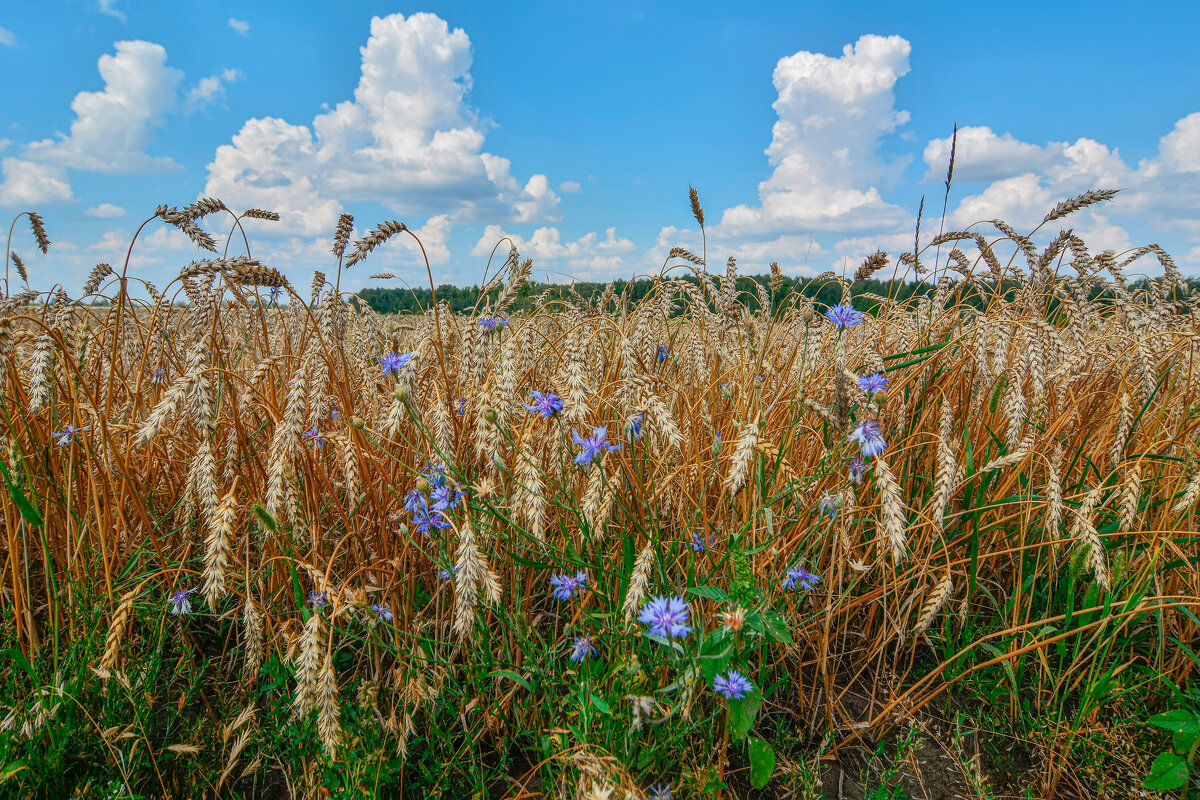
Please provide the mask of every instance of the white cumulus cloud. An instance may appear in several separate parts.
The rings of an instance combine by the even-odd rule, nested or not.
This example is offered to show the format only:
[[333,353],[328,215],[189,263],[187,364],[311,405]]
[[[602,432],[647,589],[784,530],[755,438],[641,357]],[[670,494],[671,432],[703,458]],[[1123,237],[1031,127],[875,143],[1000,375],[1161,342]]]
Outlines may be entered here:
[[241,78],[241,73],[235,69],[226,68],[219,73],[203,78],[185,94],[185,108],[190,112],[198,111],[211,104],[223,102],[227,85]]
[[471,86],[471,48],[468,34],[430,13],[372,18],[369,38],[363,47],[360,78],[352,100],[342,101],[304,125],[273,118],[250,118],[229,144],[220,146],[208,168],[207,193],[239,205],[255,205],[279,211],[283,216],[281,232],[302,235],[327,234],[332,228],[344,202],[369,201],[381,203],[399,217],[446,213],[450,222],[500,218],[516,222],[556,221],[559,198],[542,174],[519,182],[512,174],[509,160],[484,152],[486,124],[466,102]]
[[89,208],[84,211],[84,215],[91,218],[106,219],[118,218],[123,216],[127,213],[124,208],[110,203],[103,203]]
[[242,36],[247,36],[251,26],[247,20],[238,19],[233,17],[229,17],[227,23],[230,28]]
[[[505,232],[501,225],[489,225],[471,251],[472,256],[485,257],[492,253],[494,247],[504,238],[510,239],[522,256],[533,258],[537,270],[546,265],[569,268],[576,277],[616,270],[625,267],[625,256],[637,249],[635,243],[618,235],[615,227],[606,228],[603,239],[595,232],[590,232],[576,240],[564,241],[558,228],[550,226],[540,227],[527,238],[518,234]],[[507,246],[501,245],[499,251],[502,255],[507,253]]]

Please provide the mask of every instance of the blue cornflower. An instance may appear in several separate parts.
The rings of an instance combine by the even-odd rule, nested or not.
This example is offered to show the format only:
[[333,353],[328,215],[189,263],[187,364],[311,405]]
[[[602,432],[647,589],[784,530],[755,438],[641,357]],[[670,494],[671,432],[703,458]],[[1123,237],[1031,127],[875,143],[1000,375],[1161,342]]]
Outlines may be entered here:
[[696,532],[691,533],[691,547],[696,552],[707,552],[716,544],[715,537],[709,533],[707,539]]
[[737,670],[729,670],[726,675],[715,675],[712,688],[719,694],[730,700],[742,700],[754,691],[754,684]]
[[386,377],[393,372],[398,372],[406,367],[416,354],[415,352],[407,352],[402,354],[390,353],[381,358],[377,359],[382,366],[383,370],[383,376]]
[[492,317],[485,317],[480,319],[480,326],[485,330],[490,332],[493,331],[499,327],[508,327],[508,321],[493,315]]
[[849,436],[850,439],[860,443],[862,455],[866,458],[872,458],[882,453],[887,448],[887,443],[879,426],[874,420],[864,419]]
[[271,287],[269,292],[271,300],[277,302],[280,296],[281,292],[281,287],[276,286]]
[[645,412],[638,411],[631,415],[627,424],[627,432],[631,439],[635,441],[641,441],[644,435],[644,430]]
[[531,391],[531,404],[521,404],[528,411],[546,419],[552,418],[562,411],[564,406],[560,397],[553,393],[544,393],[536,391]]
[[63,431],[53,432],[51,435],[57,439],[56,446],[68,446],[72,444],[75,436],[92,426],[77,427],[69,425]]
[[869,465],[860,457],[856,456],[847,462],[849,473],[849,480],[856,485],[860,483],[865,472],[869,469]]
[[450,523],[440,511],[432,511],[427,505],[420,505],[412,513],[412,521],[415,528],[422,533],[428,535],[432,529],[445,529],[451,527]]
[[308,596],[308,603],[312,608],[317,609],[324,607],[327,603],[327,592],[312,590]]
[[426,499],[423,494],[415,489],[408,491],[404,498],[404,509],[413,514],[417,509],[427,505]]
[[858,386],[860,390],[869,395],[878,393],[887,389],[889,380],[887,376],[877,372],[870,375],[863,376],[858,378]]
[[467,402],[466,398],[459,398],[456,403],[455,408],[456,412],[460,415],[464,415]]
[[574,458],[574,463],[585,468],[591,464],[599,462],[603,457],[605,451],[611,452],[619,449],[621,445],[612,445],[606,440],[607,427],[594,427],[592,437],[581,437],[576,430],[572,428],[572,434],[575,444],[585,449]]
[[327,443],[327,439],[321,435],[316,427],[306,430],[302,435],[302,441],[314,443],[318,449]]
[[653,800],[674,800],[674,796],[672,792],[669,784],[658,783],[651,787],[649,791],[649,797]]
[[568,601],[576,591],[585,589],[588,576],[584,571],[578,571],[574,577],[566,574],[555,574],[550,579],[553,596],[562,601]]
[[825,314],[826,318],[832,323],[839,328],[851,327],[862,322],[863,314],[857,310],[852,305],[846,304],[838,304],[829,308]]
[[372,610],[385,622],[391,623],[394,619],[394,614],[387,604],[377,603],[371,606]]
[[784,588],[790,591],[794,591],[799,588],[805,591],[814,591],[816,584],[821,583],[821,577],[802,567],[797,567],[787,570],[786,577],[782,584]]
[[591,644],[589,635],[584,635],[574,639],[570,656],[572,662],[579,663],[589,658],[593,658],[598,654],[596,648]]
[[439,571],[439,577],[443,580],[451,580],[456,572],[460,572],[460,567],[453,565],[450,570],[443,569]]
[[658,345],[656,355],[658,361],[661,363],[666,361],[670,354],[670,352],[665,345]]
[[151,385],[160,385],[165,382],[166,376],[165,369],[160,367],[155,369],[151,377]]
[[170,607],[170,614],[178,616],[191,614],[190,596],[196,589],[178,589],[171,594],[168,600]]
[[841,505],[843,500],[840,494],[835,494],[831,495],[828,491],[823,491],[822,496],[819,500],[818,507],[821,513],[828,516],[832,520],[836,515],[838,509]]
[[666,637],[686,637],[692,629],[687,624],[690,607],[682,597],[655,597],[642,608],[639,617],[639,621],[649,626],[649,634]]

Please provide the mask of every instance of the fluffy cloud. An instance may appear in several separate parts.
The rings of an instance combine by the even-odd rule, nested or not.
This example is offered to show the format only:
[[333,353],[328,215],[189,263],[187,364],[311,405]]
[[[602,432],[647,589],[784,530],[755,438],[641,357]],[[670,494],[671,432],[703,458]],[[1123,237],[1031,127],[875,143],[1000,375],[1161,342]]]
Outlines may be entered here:
[[509,160],[483,152],[486,126],[465,101],[471,88],[471,50],[468,35],[433,14],[421,13],[406,18],[401,14],[372,18],[369,38],[362,50],[361,74],[352,100],[342,101],[304,126],[273,118],[249,119],[229,145],[220,146],[208,168],[207,193],[239,205],[255,205],[279,211],[283,215],[282,232],[305,236],[330,231],[343,202],[368,201],[382,203],[400,217],[448,212],[447,222],[502,218],[518,224],[557,220],[559,199],[544,175],[536,175],[521,183],[511,173]]
[[230,17],[227,22],[228,26],[243,37],[247,36],[251,26],[248,21]]
[[84,211],[84,216],[101,219],[109,219],[123,217],[126,213],[125,209],[110,203],[102,203]]
[[122,22],[126,22],[126,15],[120,9],[116,8],[117,0],[99,0],[98,5],[98,9],[101,14],[114,17]]
[[803,50],[778,61],[773,78],[778,97],[773,106],[779,118],[773,128],[771,144],[766,151],[774,173],[759,185],[759,207],[740,205],[726,210],[721,218],[719,234],[730,236],[761,236],[802,231],[845,231],[892,228],[907,218],[907,211],[883,201],[880,188],[895,184],[907,160],[887,161],[879,154],[881,139],[909,121],[907,112],[895,110],[893,89],[898,79],[909,71],[910,44],[902,37],[868,35],[845,47],[840,58]]
[[[998,136],[987,126],[970,127],[958,129],[955,150],[955,179],[961,182],[1001,180],[1047,167],[1060,157],[1065,144],[1053,143],[1044,147],[1018,141],[1009,133]],[[928,167],[924,180],[944,179],[950,158],[952,137],[930,140],[924,149],[923,158]]]
[[217,74],[203,78],[195,86],[188,90],[185,100],[185,108],[189,111],[197,111],[211,104],[223,102],[227,85],[239,79],[242,75],[238,70],[226,68]]
[[[615,227],[607,228],[603,239],[594,232],[588,233],[574,241],[564,241],[558,227],[540,227],[528,238],[512,233],[506,233],[500,225],[489,225],[470,253],[477,257],[488,257],[501,239],[508,238],[524,257],[532,257],[539,270],[546,263],[556,267],[564,266],[578,272],[577,277],[614,270],[625,267],[625,256],[637,249],[633,242],[617,235]],[[503,256],[508,250],[502,244],[499,251]]]
[[48,203],[65,202],[73,199],[72,189],[62,170],[51,166],[13,157],[6,157],[0,163],[0,172],[3,176],[3,182],[0,182],[0,205],[9,207],[22,206],[31,207]]
[[562,182],[559,187],[559,192],[563,194],[578,194],[582,192],[582,185],[576,181],[568,180]]

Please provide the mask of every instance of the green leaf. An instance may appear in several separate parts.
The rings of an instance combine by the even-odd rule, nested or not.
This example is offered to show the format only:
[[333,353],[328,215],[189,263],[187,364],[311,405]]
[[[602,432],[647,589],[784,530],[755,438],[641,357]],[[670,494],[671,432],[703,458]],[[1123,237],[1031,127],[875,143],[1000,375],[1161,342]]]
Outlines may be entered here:
[[1157,757],[1144,783],[1145,788],[1157,791],[1169,791],[1183,787],[1188,781],[1189,775],[1187,761],[1180,756],[1173,753],[1164,752]]
[[755,789],[763,789],[769,781],[775,767],[775,755],[770,745],[763,740],[753,736],[749,741],[750,776],[751,784]]
[[600,697],[593,693],[590,697],[592,704],[604,714],[611,714],[611,707]]
[[764,611],[757,615],[757,619],[751,622],[752,627],[768,636],[777,642],[793,645],[794,641],[785,621],[779,614],[769,611]]
[[699,664],[705,683],[711,685],[714,677],[727,668],[732,658],[733,653],[732,640],[729,634],[723,627],[709,634],[701,646]]
[[10,658],[24,671],[32,678],[36,681],[38,677],[32,666],[24,654],[18,648],[10,648],[3,651],[4,655]]
[[505,669],[500,669],[488,674],[488,677],[501,677],[506,678],[519,685],[532,694],[534,689],[528,680],[514,671]]
[[729,701],[729,711],[728,722],[731,735],[736,740],[743,740],[753,725],[762,703],[762,698],[757,688],[752,695],[742,700]]
[[1176,731],[1173,736],[1174,749],[1179,753],[1184,754],[1189,753],[1196,744],[1197,739],[1200,738],[1200,732],[1190,732]]
[[721,602],[725,602],[729,600],[729,595],[719,587],[708,585],[688,588],[686,591],[687,594],[701,597],[707,599]]
[[0,461],[0,469],[14,503],[20,511],[22,517],[30,524],[36,527],[42,527],[44,523],[38,511],[19,488],[11,482],[6,465]]
[[1187,733],[1200,733],[1200,720],[1195,713],[1182,709],[1175,709],[1153,716],[1147,721],[1151,724],[1169,731]]

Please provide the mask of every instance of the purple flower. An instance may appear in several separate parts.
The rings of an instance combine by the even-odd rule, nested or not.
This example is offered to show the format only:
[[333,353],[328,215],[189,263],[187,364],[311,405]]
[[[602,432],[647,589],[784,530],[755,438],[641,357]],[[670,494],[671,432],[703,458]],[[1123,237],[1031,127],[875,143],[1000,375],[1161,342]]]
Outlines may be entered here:
[[791,591],[799,589],[812,592],[817,584],[821,582],[821,578],[803,567],[797,567],[787,570],[787,576],[783,582],[783,587]]
[[171,614],[177,616],[187,615],[191,613],[190,596],[196,589],[178,589],[171,594],[168,600]]
[[160,368],[155,369],[151,377],[151,381],[152,385],[160,385],[165,382],[166,374],[165,369],[160,367]]
[[754,684],[737,670],[729,670],[726,675],[715,675],[713,683],[714,690],[729,700],[742,700],[754,691]]
[[818,507],[821,513],[828,516],[831,520],[835,517],[838,509],[843,501],[840,494],[835,494],[831,495],[828,491],[823,491],[821,499],[819,500]]
[[394,619],[394,614],[387,604],[377,603],[371,606],[372,610],[385,622],[391,623]]
[[415,352],[407,352],[402,354],[390,353],[378,359],[383,369],[383,376],[386,377],[393,372],[398,372],[406,367],[411,360],[416,356]]
[[428,535],[432,529],[445,529],[451,527],[450,523],[441,511],[432,511],[427,505],[421,504],[412,513],[412,521],[415,528],[422,533]]
[[561,601],[568,601],[576,591],[585,589],[588,576],[585,572],[579,571],[573,577],[566,574],[556,574],[551,577],[552,595]]
[[698,533],[694,532],[691,535],[691,547],[696,552],[707,552],[716,544],[715,537],[709,533],[707,540]]
[[649,797],[653,800],[674,800],[674,796],[672,792],[669,784],[659,783],[651,787],[649,791]]
[[596,648],[591,644],[589,636],[585,635],[574,639],[571,652],[570,659],[572,662],[579,663],[586,659],[595,657],[598,654]]
[[869,469],[869,465],[860,457],[856,456],[847,462],[849,473],[849,480],[856,485],[860,483],[865,472]]
[[556,394],[531,391],[531,404],[522,404],[525,409],[545,419],[549,419],[554,417],[563,410],[563,401]]
[[500,327],[508,327],[508,321],[495,316],[482,318],[480,320],[480,326],[485,330],[491,332]]
[[644,412],[639,411],[634,413],[629,419],[627,426],[627,432],[631,439],[635,441],[641,441],[644,435],[644,426],[645,416]]
[[852,305],[846,304],[838,304],[831,307],[826,311],[825,315],[828,320],[840,329],[853,326],[862,322],[863,316],[862,312],[857,311]]
[[581,437],[576,430],[572,428],[572,434],[575,444],[585,449],[574,458],[574,463],[585,468],[591,464],[599,462],[603,457],[605,451],[611,452],[619,449],[621,445],[612,445],[606,440],[607,427],[594,427],[592,437]]
[[860,390],[869,395],[881,392],[888,388],[888,377],[879,372],[864,376],[858,378],[858,386]]
[[439,577],[443,580],[451,580],[455,573],[459,572],[460,568],[456,565],[452,565],[450,570],[446,570],[444,569],[439,571]]
[[281,293],[281,287],[275,286],[270,288],[269,294],[272,301],[278,301]]
[[314,443],[318,449],[327,443],[327,439],[321,435],[315,427],[305,431],[302,435],[302,441]]
[[455,408],[456,412],[460,415],[464,415],[467,401],[466,398],[459,398],[456,403]]
[[665,345],[658,345],[656,355],[658,361],[661,363],[666,361],[670,354],[670,352]]
[[77,427],[69,425],[63,431],[53,432],[51,435],[57,439],[56,446],[68,446],[72,444],[75,436],[92,426]]
[[686,637],[692,629],[687,624],[690,607],[682,597],[655,597],[642,608],[639,617],[639,621],[649,626],[649,633],[653,635],[676,638]]
[[312,590],[308,596],[308,604],[313,608],[318,609],[327,605],[327,592]]
[[849,436],[850,439],[860,443],[862,455],[866,458],[872,458],[880,454],[886,449],[887,443],[878,424],[874,420],[864,419]]

